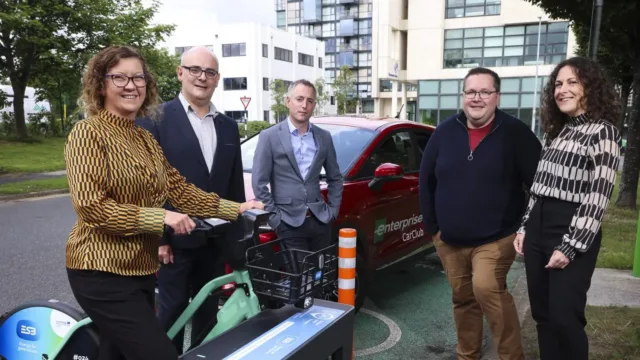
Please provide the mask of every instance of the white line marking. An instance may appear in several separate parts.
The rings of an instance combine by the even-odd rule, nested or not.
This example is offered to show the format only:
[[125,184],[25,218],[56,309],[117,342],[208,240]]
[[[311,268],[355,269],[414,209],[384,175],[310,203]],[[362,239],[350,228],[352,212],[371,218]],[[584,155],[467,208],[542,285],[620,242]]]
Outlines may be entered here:
[[383,315],[367,309],[361,307],[360,311],[376,318],[383,322],[388,326],[390,333],[387,339],[382,343],[373,347],[365,349],[355,351],[355,356],[364,356],[373,354],[388,350],[397,344],[401,338],[402,332],[398,325],[393,321],[387,317]]

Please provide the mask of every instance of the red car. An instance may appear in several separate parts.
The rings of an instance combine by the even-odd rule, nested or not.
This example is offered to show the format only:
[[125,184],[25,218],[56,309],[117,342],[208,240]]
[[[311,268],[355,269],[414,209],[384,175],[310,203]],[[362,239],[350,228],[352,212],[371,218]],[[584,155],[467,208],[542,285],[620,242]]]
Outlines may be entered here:
[[[348,227],[357,229],[357,253],[356,308],[360,307],[373,280],[375,271],[423,251],[432,249],[431,235],[425,233],[419,205],[419,169],[423,151],[435,127],[396,119],[375,119],[358,116],[318,116],[311,119],[312,124],[330,132],[336,150],[338,163],[344,177],[343,197],[338,218],[333,225],[336,242],[338,229]],[[259,133],[241,143],[246,197],[252,200],[251,171]],[[261,240],[266,241],[275,238],[275,234],[262,234]],[[326,200],[326,184],[322,184],[323,194]]]

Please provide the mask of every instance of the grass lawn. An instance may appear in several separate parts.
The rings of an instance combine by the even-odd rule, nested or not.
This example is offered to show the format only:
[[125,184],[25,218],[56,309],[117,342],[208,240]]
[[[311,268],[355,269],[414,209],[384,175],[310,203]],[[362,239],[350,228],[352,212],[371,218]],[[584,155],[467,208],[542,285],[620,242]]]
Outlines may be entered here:
[[59,189],[68,189],[68,184],[66,176],[61,177],[56,177],[34,180],[30,180],[12,183],[0,184],[0,195],[5,195],[22,194],[41,191]]
[[[589,340],[590,360],[631,360],[640,358],[640,308],[616,307],[599,307],[587,306],[586,310],[587,324],[586,329]],[[539,359],[539,355],[535,323],[531,317],[530,313],[527,313],[522,329],[523,344],[527,360],[534,359]]]
[[61,170],[65,168],[63,151],[66,138],[62,137],[44,138],[37,142],[29,143],[16,142],[4,140],[0,140],[0,174],[7,173],[26,173],[43,172]]
[[[638,212],[633,210],[618,208],[615,204],[618,192],[618,185],[617,183],[603,222],[603,239],[598,259],[597,266],[602,268],[629,269],[633,268],[634,253],[638,222]],[[637,203],[640,203],[640,185],[639,187]],[[619,182],[620,176],[617,179]]]

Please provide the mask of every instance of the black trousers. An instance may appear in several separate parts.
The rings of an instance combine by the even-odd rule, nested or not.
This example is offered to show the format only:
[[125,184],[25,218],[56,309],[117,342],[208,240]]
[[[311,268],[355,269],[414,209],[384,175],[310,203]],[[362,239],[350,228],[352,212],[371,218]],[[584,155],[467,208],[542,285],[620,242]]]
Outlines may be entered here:
[[[189,299],[195,297],[204,285],[215,278],[224,274],[224,263],[219,255],[220,250],[211,242],[202,247],[193,249],[185,249],[173,248],[174,262],[169,264],[162,264],[158,274],[158,286],[159,296],[158,317],[164,330],[168,331],[189,304]],[[216,323],[220,295],[213,295],[208,297],[192,318],[191,339],[192,343],[205,331],[210,331]],[[179,355],[183,353],[184,343],[184,330],[181,330],[172,341]]]
[[[282,221],[276,229],[276,234],[278,238],[283,239],[282,242],[286,249],[294,249],[310,251],[318,251],[331,245],[331,225],[322,222],[312,215],[308,215],[301,226],[297,227],[291,226]],[[302,271],[299,266],[305,257],[298,253],[296,261],[287,266],[288,271],[296,273]]]
[[557,359],[588,360],[588,339],[584,329],[586,325],[585,310],[588,290],[595,267],[601,243],[601,232],[599,232],[589,249],[583,253],[577,253],[573,261],[563,269],[545,269],[555,247],[562,243],[562,236],[567,233],[573,216],[579,204],[571,203],[549,198],[540,198],[532,210],[527,224],[524,245],[524,256],[532,316],[537,325],[538,340],[541,360]]
[[90,317],[100,331],[100,343],[98,360],[145,360],[150,359],[175,360],[179,357],[174,347],[158,321],[153,309],[155,276],[151,275],[143,276],[123,276],[105,272],[67,269],[68,277],[73,294],[85,313]]

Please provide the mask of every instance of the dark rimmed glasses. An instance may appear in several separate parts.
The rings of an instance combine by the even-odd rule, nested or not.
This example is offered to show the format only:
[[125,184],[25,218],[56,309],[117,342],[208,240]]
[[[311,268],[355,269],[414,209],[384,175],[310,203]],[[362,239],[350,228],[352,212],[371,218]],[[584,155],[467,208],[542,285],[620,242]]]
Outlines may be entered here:
[[219,73],[214,69],[203,69],[197,66],[180,66],[183,68],[187,69],[192,76],[196,77],[200,77],[203,72],[205,73],[206,78],[211,79],[215,78]]
[[145,87],[147,83],[147,79],[146,75],[142,74],[132,76],[128,76],[121,74],[106,74],[104,78],[111,78],[112,82],[116,87],[123,88],[128,85],[131,80],[135,86],[140,88],[141,87]]
[[468,99],[475,99],[477,93],[478,94],[479,94],[481,99],[489,99],[492,94],[494,93],[498,93],[498,91],[490,91],[484,90],[482,91],[463,91],[463,96]]

